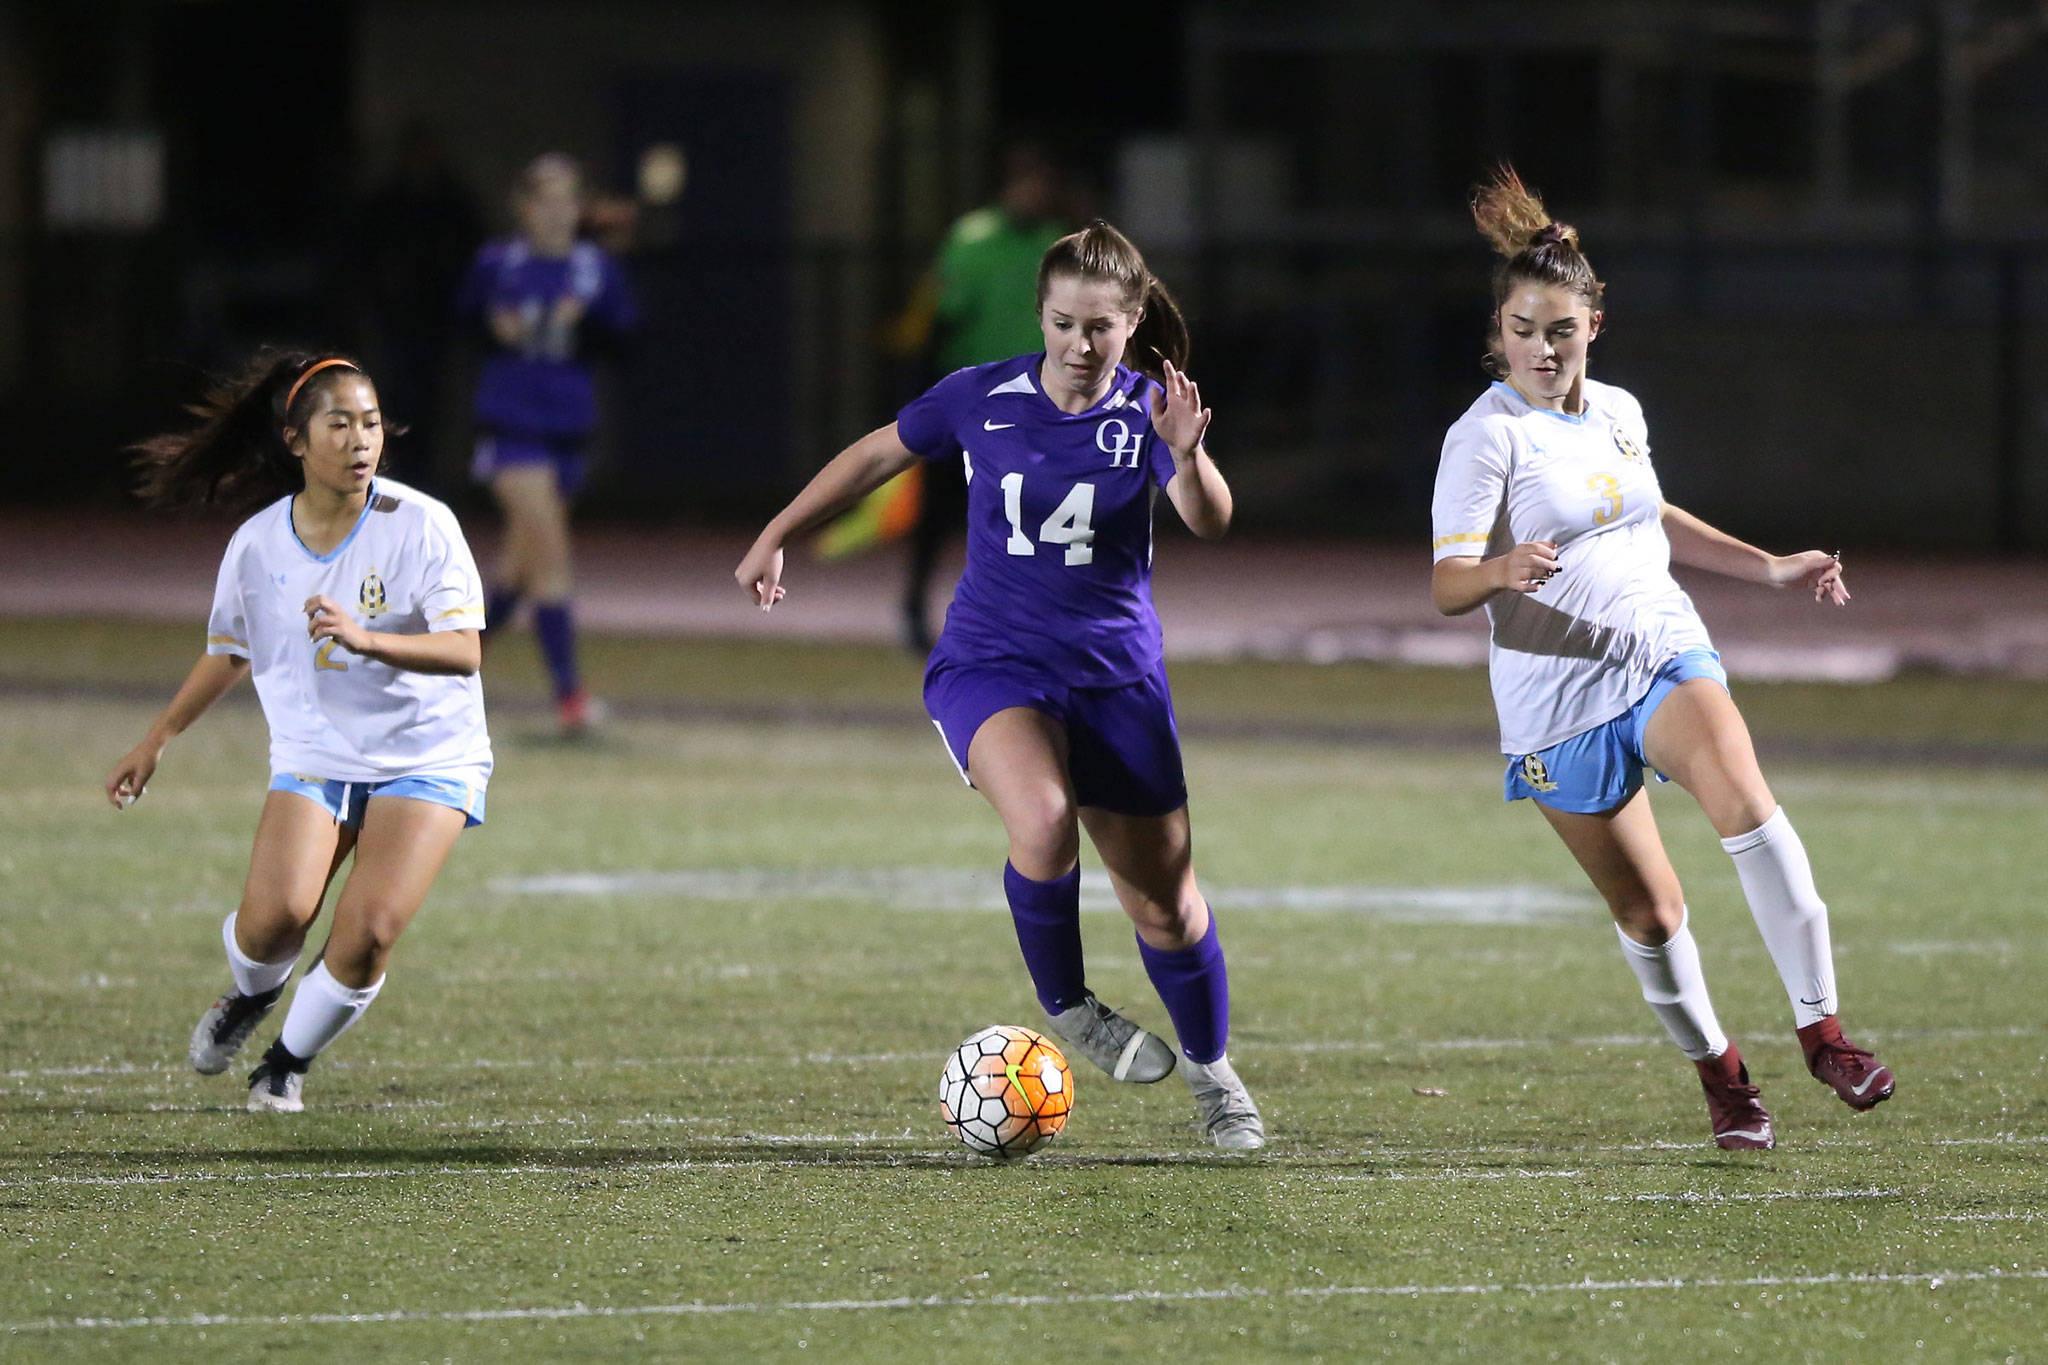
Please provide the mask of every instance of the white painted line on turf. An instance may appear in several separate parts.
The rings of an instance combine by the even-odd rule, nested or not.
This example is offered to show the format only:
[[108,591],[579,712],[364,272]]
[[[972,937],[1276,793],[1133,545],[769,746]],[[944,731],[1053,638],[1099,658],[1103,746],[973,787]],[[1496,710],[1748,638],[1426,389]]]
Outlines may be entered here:
[[1488,1180],[1583,1179],[1587,1174],[1581,1170],[1531,1170],[1523,1169],[1499,1171],[1447,1169],[1435,1172],[1405,1172],[1393,1171],[1365,1174],[1332,1174],[1313,1177],[1328,1182],[1412,1182]]
[[1603,1196],[1606,1202],[1656,1202],[1690,1204],[1711,1204],[1759,1202],[1852,1200],[1901,1197],[1905,1192],[1899,1188],[1866,1187],[1862,1188],[1809,1191],[1775,1191],[1755,1193],[1731,1193],[1692,1191]]
[[[990,872],[910,866],[902,867],[685,869],[568,873],[496,879],[489,888],[497,894],[555,897],[661,896],[706,901],[818,900],[879,902],[893,909],[929,911],[999,911],[1007,907],[1000,877]],[[1557,924],[1579,920],[1600,908],[1593,896],[1577,890],[1516,883],[1478,886],[1294,885],[1210,889],[1211,899],[1230,910],[1275,910],[1357,914],[1388,922],[1422,924],[1503,925]],[[1105,872],[1083,869],[1080,902],[1085,911],[1112,912],[1119,906]]]
[[136,1328],[352,1326],[415,1322],[476,1323],[741,1314],[899,1311],[917,1309],[944,1310],[1259,1300],[1592,1294],[1663,1291],[1927,1285],[1930,1289],[1965,1283],[2048,1280],[2048,1268],[1991,1268],[1978,1270],[1903,1273],[1852,1271],[1806,1276],[1682,1277],[1556,1282],[1309,1286],[1274,1289],[1235,1285],[1210,1289],[907,1297],[865,1299],[704,1302],[624,1305],[584,1304],[465,1310],[290,1314],[263,1316],[207,1315],[47,1319],[0,1323],[0,1333],[119,1330]]

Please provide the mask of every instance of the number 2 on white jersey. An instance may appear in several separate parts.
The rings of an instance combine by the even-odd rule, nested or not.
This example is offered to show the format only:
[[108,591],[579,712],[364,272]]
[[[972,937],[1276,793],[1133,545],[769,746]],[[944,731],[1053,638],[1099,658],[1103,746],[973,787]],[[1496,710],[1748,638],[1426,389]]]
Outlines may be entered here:
[[1603,499],[1603,506],[1594,513],[1594,525],[1605,525],[1615,520],[1622,513],[1623,499],[1617,480],[1608,474],[1594,474],[1588,478],[1588,487]]
[[[1041,542],[1065,546],[1065,565],[1072,566],[1092,564],[1094,484],[1079,481],[1039,528],[1038,537]],[[1028,556],[1035,554],[1035,544],[1022,530],[1022,492],[1024,477],[1021,472],[1011,472],[1001,479],[1006,515],[1011,528],[1007,548],[1011,555]]]

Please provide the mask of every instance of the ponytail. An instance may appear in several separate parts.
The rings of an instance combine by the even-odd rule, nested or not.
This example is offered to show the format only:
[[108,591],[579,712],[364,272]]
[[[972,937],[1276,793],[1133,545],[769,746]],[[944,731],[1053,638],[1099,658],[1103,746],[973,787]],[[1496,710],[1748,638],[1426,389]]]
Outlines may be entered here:
[[1472,194],[1470,204],[1476,226],[1502,259],[1493,271],[1493,319],[1489,326],[1489,346],[1481,366],[1494,378],[1504,378],[1507,369],[1498,347],[1498,315],[1518,280],[1564,289],[1581,297],[1594,312],[1604,308],[1604,285],[1581,249],[1579,232],[1572,225],[1553,221],[1539,197],[1525,185],[1513,167],[1503,162]]
[[1151,273],[1135,245],[1113,226],[1099,219],[1054,243],[1040,262],[1035,303],[1042,310],[1051,280],[1059,276],[1112,283],[1121,289],[1126,311],[1144,310],[1130,341],[1124,361],[1129,367],[1163,383],[1166,362],[1184,370],[1191,351],[1191,337],[1184,313],[1164,283]]
[[235,377],[212,383],[201,400],[186,409],[200,421],[188,431],[158,434],[127,447],[137,473],[135,492],[148,505],[164,509],[246,511],[304,487],[301,464],[284,440],[285,429],[303,429],[320,396],[342,375],[362,373],[360,365],[346,358],[301,351],[266,350],[253,357]]

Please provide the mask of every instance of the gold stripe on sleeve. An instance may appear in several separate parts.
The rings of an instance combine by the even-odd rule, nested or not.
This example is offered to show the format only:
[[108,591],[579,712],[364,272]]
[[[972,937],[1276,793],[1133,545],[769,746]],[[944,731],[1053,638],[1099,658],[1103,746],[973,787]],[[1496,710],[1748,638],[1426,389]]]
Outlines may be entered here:
[[231,636],[215,634],[207,637],[208,645],[222,644],[235,646],[247,650],[248,646],[246,642]]
[[466,605],[445,611],[432,618],[431,621],[438,621],[465,614],[484,615],[484,609],[480,606]]
[[1475,543],[1484,544],[1490,539],[1490,533],[1462,533],[1438,537],[1433,542],[1432,549],[1439,549],[1455,544]]

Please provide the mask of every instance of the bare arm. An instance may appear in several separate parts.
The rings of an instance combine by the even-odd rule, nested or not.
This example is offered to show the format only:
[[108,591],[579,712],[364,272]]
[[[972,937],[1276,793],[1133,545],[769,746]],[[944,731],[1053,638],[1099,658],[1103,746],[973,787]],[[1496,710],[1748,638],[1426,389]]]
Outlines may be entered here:
[[331,638],[351,652],[403,670],[425,674],[469,676],[480,669],[481,651],[479,631],[472,629],[405,634],[369,631],[358,624],[339,604],[324,596],[315,596],[303,605],[309,619],[308,634],[314,641]]
[[1673,562],[1745,581],[1783,588],[1796,584],[1812,587],[1816,601],[1845,605],[1850,598],[1843,581],[1838,557],[1816,550],[1778,557],[1727,534],[1672,504],[1665,503],[1661,520],[1671,545]]
[[1550,542],[1529,542],[1516,545],[1506,553],[1486,560],[1476,556],[1452,556],[1437,562],[1432,571],[1432,601],[1441,614],[1448,616],[1462,615],[1478,607],[1496,592],[1535,593],[1558,569],[1557,546]]
[[826,464],[784,509],[767,524],[733,575],[743,590],[764,612],[782,597],[783,548],[788,540],[830,519],[891,478],[916,464],[921,457],[904,445],[893,422],[853,442]]
[[124,808],[140,797],[154,771],[166,745],[209,709],[248,672],[248,660],[238,656],[205,654],[198,660],[168,706],[155,718],[142,740],[110,770],[104,785],[109,801],[117,808]]
[[1227,484],[1202,442],[1213,413],[1202,406],[1198,385],[1171,363],[1166,361],[1163,394],[1155,398],[1152,409],[1153,429],[1169,444],[1176,470],[1166,487],[1167,497],[1193,534],[1209,541],[1227,534],[1233,515],[1233,499]]

